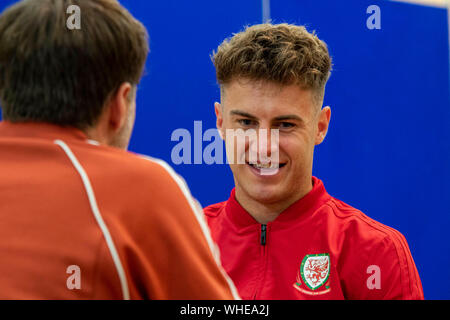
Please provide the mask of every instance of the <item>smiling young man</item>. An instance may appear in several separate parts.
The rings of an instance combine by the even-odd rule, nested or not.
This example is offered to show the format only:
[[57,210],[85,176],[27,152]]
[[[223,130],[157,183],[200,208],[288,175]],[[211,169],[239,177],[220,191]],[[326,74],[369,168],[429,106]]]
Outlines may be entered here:
[[[422,285],[405,238],[397,231],[371,219],[358,210],[334,198],[327,193],[321,180],[312,176],[314,147],[324,140],[330,123],[331,111],[329,107],[322,107],[325,87],[331,68],[331,60],[325,43],[301,26],[263,24],[250,27],[223,42],[213,56],[221,92],[221,103],[214,104],[218,129],[227,146],[227,155],[236,185],[227,201],[212,205],[204,209],[214,239],[220,247],[222,264],[236,285],[242,298],[247,299],[423,299]],[[240,146],[235,132],[251,132],[257,135],[248,135]]]

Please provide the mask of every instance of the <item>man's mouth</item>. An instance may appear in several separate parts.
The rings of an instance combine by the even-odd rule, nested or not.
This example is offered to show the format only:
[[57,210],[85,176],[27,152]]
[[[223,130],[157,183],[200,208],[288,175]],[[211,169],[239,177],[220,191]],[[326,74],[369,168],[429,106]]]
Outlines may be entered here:
[[287,164],[285,163],[249,163],[247,160],[245,163],[255,170],[253,170],[253,171],[260,175],[273,175],[277,173],[282,168]]

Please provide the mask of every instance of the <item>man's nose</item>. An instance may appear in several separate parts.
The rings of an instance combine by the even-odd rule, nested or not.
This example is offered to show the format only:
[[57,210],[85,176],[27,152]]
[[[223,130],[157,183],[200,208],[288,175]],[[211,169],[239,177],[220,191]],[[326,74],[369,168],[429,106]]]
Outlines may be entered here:
[[279,150],[279,134],[278,129],[265,128],[261,128],[257,130],[256,139],[251,140],[249,148],[250,152],[259,163],[265,163],[274,162],[275,159],[272,159],[272,155],[278,154]]

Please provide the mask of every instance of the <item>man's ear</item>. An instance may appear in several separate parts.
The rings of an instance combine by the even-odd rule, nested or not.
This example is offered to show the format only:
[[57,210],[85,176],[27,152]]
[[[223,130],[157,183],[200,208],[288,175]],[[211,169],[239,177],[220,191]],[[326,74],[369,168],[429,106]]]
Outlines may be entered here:
[[124,125],[127,119],[128,110],[131,106],[131,102],[130,96],[132,93],[132,85],[127,82],[121,84],[119,88],[112,95],[109,101],[109,106],[108,106],[110,110],[109,115],[109,126],[112,131],[117,131],[121,129]]
[[317,122],[318,129],[315,141],[315,145],[322,143],[326,136],[329,126],[331,115],[331,109],[329,106],[325,106],[320,112],[319,116],[318,123]]
[[222,139],[224,139],[223,124],[223,120],[222,107],[219,102],[215,102],[214,107],[215,107],[216,121],[216,126],[220,135]]

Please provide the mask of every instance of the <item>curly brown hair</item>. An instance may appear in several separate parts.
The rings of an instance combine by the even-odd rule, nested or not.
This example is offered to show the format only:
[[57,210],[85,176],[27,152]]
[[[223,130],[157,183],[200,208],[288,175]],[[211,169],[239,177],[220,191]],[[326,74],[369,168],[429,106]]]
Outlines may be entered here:
[[223,41],[211,57],[216,69],[216,76],[221,88],[235,79],[246,79],[258,81],[267,81],[283,85],[297,84],[305,89],[309,89],[313,91],[316,102],[322,104],[325,86],[330,74],[332,63],[326,44],[316,36],[315,32],[309,33],[305,27],[289,24],[275,24],[266,23],[251,26]]

